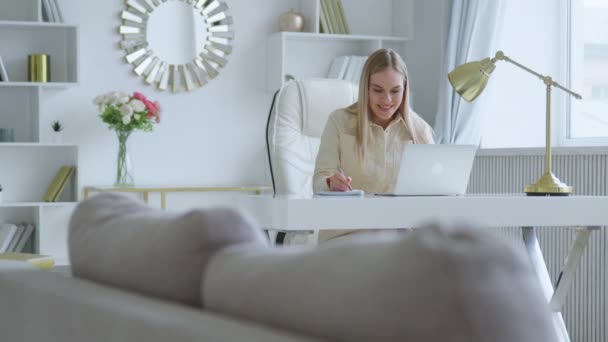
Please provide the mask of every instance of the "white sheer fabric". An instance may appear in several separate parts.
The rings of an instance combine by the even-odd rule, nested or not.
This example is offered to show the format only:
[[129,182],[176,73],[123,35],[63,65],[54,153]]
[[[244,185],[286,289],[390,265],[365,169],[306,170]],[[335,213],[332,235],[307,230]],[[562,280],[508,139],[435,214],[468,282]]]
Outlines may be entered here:
[[474,103],[468,103],[455,92],[448,81],[447,74],[456,67],[467,62],[478,60],[493,56],[495,49],[496,33],[500,25],[500,19],[504,4],[504,0],[454,0],[452,4],[448,33],[440,80],[438,111],[436,116],[434,129],[437,137],[437,143],[450,144],[479,144],[481,137],[481,117],[483,110],[483,97],[478,98]]

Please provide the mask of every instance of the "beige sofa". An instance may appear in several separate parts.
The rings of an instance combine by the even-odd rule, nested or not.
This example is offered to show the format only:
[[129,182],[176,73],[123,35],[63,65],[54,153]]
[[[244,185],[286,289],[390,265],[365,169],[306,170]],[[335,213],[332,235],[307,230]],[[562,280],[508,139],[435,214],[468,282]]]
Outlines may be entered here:
[[77,278],[58,272],[38,270],[24,263],[4,261],[0,263],[0,342],[116,342],[139,341],[155,342],[248,341],[309,341],[314,340],[296,334],[160,299],[153,298]]
[[172,213],[151,208],[125,197],[113,194],[103,194],[84,201],[77,207],[70,223],[69,246],[73,274],[33,269],[29,264],[8,261],[0,263],[0,341],[20,342],[25,341],[73,342],[80,341],[303,341],[312,340],[339,341],[412,342],[435,341],[468,342],[552,342],[556,340],[549,309],[528,259],[507,243],[483,232],[460,227],[431,226],[403,235],[384,234],[370,235],[360,234],[313,248],[296,247],[274,248],[269,246],[259,228],[244,216],[231,209],[198,209],[183,213]]

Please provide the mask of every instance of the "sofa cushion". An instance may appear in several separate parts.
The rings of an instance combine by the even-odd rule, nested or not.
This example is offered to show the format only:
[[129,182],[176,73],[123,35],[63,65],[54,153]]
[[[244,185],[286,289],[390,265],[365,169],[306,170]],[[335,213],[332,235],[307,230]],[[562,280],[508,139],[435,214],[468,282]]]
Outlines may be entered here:
[[393,235],[354,235],[341,241],[331,242],[312,250],[294,248],[274,249],[237,246],[223,250],[214,256],[206,271],[201,294],[208,309],[330,340],[367,341],[465,341],[470,342],[555,341],[550,312],[535,275],[526,256],[509,244],[483,232],[434,227],[417,230],[397,238]]
[[0,342],[29,342],[33,341],[56,342],[192,342],[215,341],[280,342],[305,342],[313,339],[302,336],[213,313],[208,311],[134,293],[129,293],[120,289],[77,278],[63,276],[53,271],[39,270],[26,263],[0,261]]
[[200,289],[201,277],[211,256],[225,246],[234,244],[247,243],[266,245],[266,240],[262,231],[239,213],[231,209],[197,209],[182,213],[175,213],[149,207],[139,201],[114,193],[102,193],[82,202],[77,207],[70,221],[69,234],[69,251],[72,267],[72,271],[75,276],[153,296],[172,300],[191,305],[203,305],[200,299]]

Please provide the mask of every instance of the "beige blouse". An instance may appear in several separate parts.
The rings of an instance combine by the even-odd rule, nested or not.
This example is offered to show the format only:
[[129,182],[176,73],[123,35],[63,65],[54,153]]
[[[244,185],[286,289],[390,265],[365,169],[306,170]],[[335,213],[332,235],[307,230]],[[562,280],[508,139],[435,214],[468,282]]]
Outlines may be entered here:
[[[380,126],[370,122],[370,145],[366,153],[366,167],[362,168],[359,158],[356,141],[357,115],[348,112],[344,109],[339,109],[331,113],[322,136],[319,151],[317,156],[313,181],[313,192],[328,191],[326,179],[337,173],[339,165],[346,175],[352,177],[352,189],[363,189],[366,193],[393,192],[395,187],[400,168],[402,152],[406,144],[412,143],[412,139],[406,128],[406,124],[402,117],[393,120],[385,130]],[[417,124],[422,124],[424,134],[433,142],[431,127],[416,115]]]

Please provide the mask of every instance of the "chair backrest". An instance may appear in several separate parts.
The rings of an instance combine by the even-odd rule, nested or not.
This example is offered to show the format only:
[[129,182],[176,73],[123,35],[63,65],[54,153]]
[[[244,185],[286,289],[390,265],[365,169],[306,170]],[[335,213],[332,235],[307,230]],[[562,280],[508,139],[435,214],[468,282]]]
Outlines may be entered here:
[[275,194],[288,194],[307,195],[312,194],[312,179],[321,136],[330,113],[339,108],[345,107],[357,101],[358,93],[357,86],[347,81],[332,79],[306,79],[287,82],[275,95],[268,118],[266,134],[268,155],[272,180]]

